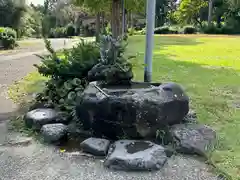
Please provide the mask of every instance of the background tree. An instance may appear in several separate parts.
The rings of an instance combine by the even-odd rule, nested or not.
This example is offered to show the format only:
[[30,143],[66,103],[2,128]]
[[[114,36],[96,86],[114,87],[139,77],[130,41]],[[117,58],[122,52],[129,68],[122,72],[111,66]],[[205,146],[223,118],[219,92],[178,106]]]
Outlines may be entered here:
[[110,10],[109,3],[111,1],[99,0],[74,0],[73,3],[77,6],[83,7],[87,9],[88,14],[94,14],[96,17],[96,41],[99,41],[99,36],[101,29],[100,20],[101,22],[101,16],[102,12],[108,11]]
[[175,15],[179,23],[184,24],[197,24],[201,26],[202,26],[202,23],[200,19],[201,11],[202,10],[208,6],[208,3],[204,0],[182,0],[180,3],[179,7],[175,13]]
[[177,0],[157,0],[156,3],[156,27],[162,26],[163,24],[169,20],[170,14],[174,12],[175,10],[176,12],[177,4]]
[[26,13],[26,8],[25,4],[17,4],[16,1],[12,0],[0,0],[0,26],[10,27],[16,30],[19,37],[19,28],[21,24],[21,19],[24,15],[25,11]]

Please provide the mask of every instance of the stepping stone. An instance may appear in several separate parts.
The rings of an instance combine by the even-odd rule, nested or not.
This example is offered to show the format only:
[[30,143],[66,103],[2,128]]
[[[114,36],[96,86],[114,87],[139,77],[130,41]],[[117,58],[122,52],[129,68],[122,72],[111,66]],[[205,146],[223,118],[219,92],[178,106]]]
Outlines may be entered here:
[[47,124],[60,123],[67,124],[69,120],[68,118],[67,120],[66,114],[65,114],[61,112],[57,112],[56,110],[49,108],[40,108],[29,111],[24,117],[25,123],[25,124],[28,128],[32,128],[35,130],[39,131],[43,125]]
[[110,141],[106,139],[94,138],[89,138],[87,139],[80,144],[81,147],[83,151],[91,154],[97,156],[103,156],[107,155],[108,149],[110,145]]
[[58,142],[62,140],[67,134],[67,126],[63,124],[59,123],[55,124],[49,124],[43,125],[41,129],[41,133],[43,137],[45,142],[52,143]]
[[177,125],[174,125],[170,130],[171,136],[173,137],[173,141],[175,145],[177,151],[182,153],[189,154],[197,154],[206,157],[210,152],[214,150],[214,147],[216,143],[216,132],[209,127],[204,125],[196,124],[181,124]]
[[37,109],[30,111],[26,114],[24,118],[26,126],[29,128],[32,128],[36,130],[40,130],[43,125],[48,124],[56,123],[59,117],[57,112],[53,109],[48,108],[44,109],[45,108],[40,108],[38,109]]
[[124,140],[119,140],[114,143],[109,150],[108,155],[104,163],[105,166],[109,168],[117,170],[134,171],[140,171],[138,170],[146,171],[157,170],[161,169],[167,160],[167,157],[165,153],[165,149],[161,146],[148,141],[144,141]]

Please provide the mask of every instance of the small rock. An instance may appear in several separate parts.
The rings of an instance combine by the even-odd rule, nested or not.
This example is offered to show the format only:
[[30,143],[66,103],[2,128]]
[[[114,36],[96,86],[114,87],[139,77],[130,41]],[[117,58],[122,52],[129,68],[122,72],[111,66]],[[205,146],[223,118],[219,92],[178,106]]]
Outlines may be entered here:
[[113,169],[120,170],[124,170],[128,171],[135,170],[141,170],[145,171],[158,170],[164,165],[167,160],[167,156],[166,156],[164,148],[161,146],[148,141],[144,141],[124,140],[119,140],[114,143],[109,150],[108,155],[104,163],[105,166]]
[[97,156],[105,156],[107,153],[110,143],[110,141],[106,139],[94,138],[89,138],[87,139],[80,144],[81,147],[83,151],[91,154]]
[[50,124],[60,122],[59,114],[53,109],[49,108],[40,108],[38,109],[37,109],[30,111],[26,114],[24,118],[26,126],[29,128],[32,128],[36,130],[40,130],[42,126],[46,124]]
[[196,123],[194,124],[198,123],[197,116],[196,112],[194,110],[190,109],[187,115],[184,117],[183,122],[186,123]]
[[207,156],[208,153],[214,150],[214,148],[216,141],[216,132],[209,127],[204,125],[194,124],[178,124],[180,125],[175,125],[171,128],[170,132],[173,138],[173,142],[175,143],[176,149],[179,152],[189,154],[197,154],[203,156]]
[[41,133],[43,137],[45,142],[47,142],[52,143],[57,142],[63,139],[67,134],[67,126],[63,124],[59,123],[55,124],[49,124],[43,125],[41,129]]

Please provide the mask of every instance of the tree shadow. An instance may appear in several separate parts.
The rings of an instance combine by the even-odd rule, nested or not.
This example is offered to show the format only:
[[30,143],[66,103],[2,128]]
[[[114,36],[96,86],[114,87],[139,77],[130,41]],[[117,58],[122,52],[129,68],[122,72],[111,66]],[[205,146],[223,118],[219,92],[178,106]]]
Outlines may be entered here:
[[199,41],[198,42],[197,37],[186,35],[166,35],[162,36],[154,36],[154,40],[155,44],[153,45],[157,46],[159,45],[161,47],[170,46],[181,45],[183,46],[196,45],[204,43]]
[[[201,42],[197,40],[197,36],[195,37],[193,36],[181,35],[155,35],[154,38],[154,47],[158,45],[161,49],[163,47],[180,45],[185,46],[202,44],[204,42]],[[132,49],[141,50],[142,52],[145,48],[145,44],[146,38],[145,40],[145,35],[141,35],[137,36],[134,36],[129,38],[129,44],[128,48],[132,51]]]

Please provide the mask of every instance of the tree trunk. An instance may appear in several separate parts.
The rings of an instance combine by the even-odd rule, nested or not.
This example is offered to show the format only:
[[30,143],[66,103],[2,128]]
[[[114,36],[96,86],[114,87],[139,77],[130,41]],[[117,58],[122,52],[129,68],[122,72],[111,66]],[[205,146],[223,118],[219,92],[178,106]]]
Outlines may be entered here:
[[117,39],[116,38],[120,35],[121,29],[120,31],[121,27],[120,13],[121,7],[121,0],[112,0],[112,17],[111,15],[112,20],[110,21],[112,21],[111,26],[112,24],[111,30],[112,28],[112,34],[113,38]]
[[217,27],[220,28],[221,28],[221,15],[218,15],[217,18]]
[[100,19],[101,15],[99,11],[96,16],[96,42],[99,42],[100,30]]
[[127,9],[125,9],[125,15],[124,13],[125,19],[125,25],[124,23],[125,27],[125,32],[126,34],[128,27],[127,29],[128,25],[128,21],[127,17],[128,19],[127,14]]
[[102,14],[101,17],[102,19],[101,24],[101,28],[104,33],[105,27],[105,13],[104,12],[100,13]]
[[208,10],[208,24],[210,27],[212,20],[212,16],[213,4],[213,0],[209,0],[209,4],[207,5],[209,5]]
[[133,18],[133,14],[134,13],[130,12],[130,27],[133,28],[134,26]]

